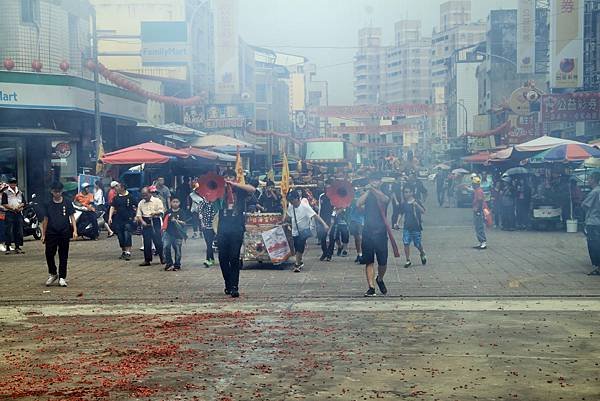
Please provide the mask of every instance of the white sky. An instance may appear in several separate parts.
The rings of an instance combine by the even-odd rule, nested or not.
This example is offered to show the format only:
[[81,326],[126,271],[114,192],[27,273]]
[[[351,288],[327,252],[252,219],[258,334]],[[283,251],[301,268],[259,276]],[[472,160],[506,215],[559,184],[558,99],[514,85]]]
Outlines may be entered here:
[[[393,43],[393,22],[402,19],[421,19],[424,35],[429,35],[435,26],[439,26],[439,5],[445,0],[240,0],[240,35],[249,43],[291,53],[304,55],[317,64],[318,78],[329,81],[330,104],[335,105],[353,104],[352,73],[353,69],[352,62],[355,49],[333,48],[321,49],[313,47],[352,47],[357,45],[357,32],[360,27],[371,25],[382,28],[386,45]],[[472,16],[474,20],[485,19],[491,9],[516,8],[517,0],[472,0]]]

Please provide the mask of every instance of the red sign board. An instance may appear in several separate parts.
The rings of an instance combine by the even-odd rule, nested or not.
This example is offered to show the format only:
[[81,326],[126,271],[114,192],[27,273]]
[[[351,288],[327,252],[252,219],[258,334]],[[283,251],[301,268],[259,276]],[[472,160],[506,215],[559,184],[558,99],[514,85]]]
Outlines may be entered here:
[[569,94],[550,94],[542,96],[541,105],[541,112],[542,122],[559,121],[564,121],[571,122],[593,120],[600,120],[600,92],[580,92]]
[[412,104],[390,103],[392,104],[368,105],[342,106],[322,106],[309,109],[310,113],[315,114],[321,117],[359,118],[387,117],[402,116],[400,115],[411,116],[428,114],[431,106],[424,104]]

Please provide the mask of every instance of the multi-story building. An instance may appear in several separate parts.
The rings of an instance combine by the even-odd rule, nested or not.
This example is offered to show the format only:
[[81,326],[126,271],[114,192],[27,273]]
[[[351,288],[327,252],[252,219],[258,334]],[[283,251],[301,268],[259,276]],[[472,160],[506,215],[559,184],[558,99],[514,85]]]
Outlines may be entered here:
[[459,1],[449,1],[440,5],[440,23],[439,30],[434,30],[432,35],[431,52],[431,100],[434,110],[431,120],[431,127],[434,143],[442,148],[448,145],[448,136],[446,116],[445,89],[449,80],[448,68],[450,59],[457,50],[480,43],[485,40],[486,25],[484,21],[471,21],[471,0],[463,0]]
[[411,103],[428,104],[430,99],[430,60],[431,38],[421,36],[421,22],[417,20],[402,20],[395,23],[395,46],[386,49],[385,66],[385,72],[381,80],[382,100],[388,103]]
[[480,45],[476,45],[455,51],[449,62],[449,80],[445,92],[445,98],[448,112],[447,116],[448,131],[451,137],[459,137],[464,135],[468,132],[473,132],[473,117],[478,114],[478,93],[477,68],[484,61],[485,57],[481,52],[484,46]]
[[[42,197],[46,196],[49,182],[53,180],[75,181],[82,167],[91,168],[95,165],[94,96],[94,84],[91,73],[84,66],[91,54],[90,46],[92,9],[88,1],[65,0],[61,1],[41,0],[3,0],[0,14],[0,80],[0,146],[3,156],[0,160],[0,175],[17,177],[22,188],[29,194],[36,192]],[[123,141],[125,131],[146,117],[146,103],[144,98],[114,86],[100,82],[99,88],[101,123],[105,149],[112,150]]]
[[381,44],[382,36],[381,28],[366,27],[359,30],[358,34],[359,48],[354,59],[354,90],[355,104],[374,104],[379,103],[381,94],[381,77],[384,70],[385,62],[385,51]]
[[[196,94],[203,92],[212,93],[214,89],[214,60],[213,15],[210,2],[206,0],[160,0],[149,2],[142,0],[91,0],[96,9],[99,40],[100,61],[111,69],[143,75],[163,77],[190,81],[190,89]],[[188,41],[191,51],[186,65],[145,65],[141,53],[142,45],[141,28],[143,22],[164,22],[167,21],[179,21],[187,23],[189,36]]]

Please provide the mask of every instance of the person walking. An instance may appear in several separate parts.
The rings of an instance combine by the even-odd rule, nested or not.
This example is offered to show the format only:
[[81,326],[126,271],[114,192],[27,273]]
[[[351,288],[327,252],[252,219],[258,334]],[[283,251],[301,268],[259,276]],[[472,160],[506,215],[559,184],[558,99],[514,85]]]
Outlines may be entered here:
[[439,207],[443,207],[445,200],[445,196],[447,191],[446,187],[447,183],[447,172],[440,167],[438,167],[438,170],[435,176],[435,181],[437,198]]
[[5,211],[5,244],[6,248],[5,253],[7,255],[11,253],[10,247],[13,243],[15,247],[14,252],[16,254],[21,254],[25,252],[20,248],[23,246],[23,221],[22,210],[24,209],[26,201],[24,195],[17,186],[18,182],[16,178],[12,178],[8,180],[8,187],[2,193],[0,204]]
[[106,201],[102,184],[101,180],[96,180],[94,187],[94,204],[97,210],[103,213],[102,217],[103,217],[104,224],[107,230],[109,238],[115,235],[108,223],[108,219],[107,214],[108,213]]
[[[171,208],[165,214],[165,220],[163,226],[163,248],[165,263],[165,271],[177,271],[181,269],[182,247],[183,242],[187,237],[185,225],[191,219],[185,209],[181,208],[179,198],[171,197]],[[174,253],[174,260],[172,254],[172,249]]]
[[[383,280],[387,269],[388,253],[388,238],[386,228],[385,215],[390,199],[381,189],[381,174],[375,173],[369,177],[369,183],[365,192],[357,201],[357,207],[364,209],[365,221],[362,238],[362,253],[363,251],[362,263],[365,264],[365,270],[368,288],[364,295],[367,297],[375,296],[375,284],[377,284],[380,290],[383,295],[387,294],[387,289]],[[374,265],[376,257],[378,265],[376,276]]]
[[153,259],[153,254],[152,245],[154,245],[160,260],[160,264],[165,264],[163,253],[163,246],[161,232],[161,218],[165,210],[161,199],[152,195],[150,188],[144,187],[141,191],[142,200],[139,202],[136,215],[136,222],[142,226],[142,231],[144,251],[144,262],[139,266],[150,266]]
[[600,275],[600,172],[593,172],[588,180],[589,185],[593,190],[587,195],[582,203],[582,206],[585,212],[585,231],[587,242],[589,256],[594,270],[587,274],[596,276]]
[[307,202],[302,202],[301,198],[297,191],[291,191],[288,196],[288,206],[286,220],[291,222],[292,230],[292,234],[296,261],[293,272],[301,272],[304,266],[303,258],[306,248],[306,242],[311,236],[310,223],[313,218],[319,222],[325,232],[329,232],[329,226],[324,219],[317,214]]
[[214,223],[214,219],[217,214],[217,211],[213,203],[208,201],[201,197],[200,198],[201,200],[199,208],[199,213],[202,231],[206,246],[206,261],[203,263],[204,267],[209,268],[215,264],[213,243],[216,235],[213,227]]
[[[78,235],[76,223],[74,215],[75,211],[72,202],[65,200],[63,196],[63,183],[56,182],[51,185],[50,190],[52,198],[48,203],[44,205],[42,227],[42,235],[41,240],[45,247],[45,255],[48,268],[49,276],[45,283],[46,286],[49,286],[58,280],[59,287],[67,287],[67,268],[70,242],[71,238],[76,241]],[[58,272],[56,267],[55,257],[58,251],[59,261]]]
[[169,188],[165,184],[165,177],[158,177],[155,183],[152,187],[156,189],[156,196],[162,201],[163,205],[163,210],[165,210],[169,207],[172,194]]
[[193,232],[192,239],[196,239],[200,237],[201,224],[200,215],[200,208],[204,199],[200,195],[196,193],[196,189],[199,187],[199,183],[194,183],[192,191],[189,193],[190,203],[190,208],[191,220]]
[[113,227],[118,237],[119,245],[122,251],[120,259],[127,261],[131,260],[132,235],[133,227],[133,219],[136,213],[134,200],[132,196],[127,190],[125,184],[119,183],[115,186],[116,194],[113,199],[109,211],[109,225]]
[[485,206],[485,196],[482,188],[481,187],[481,178],[477,176],[472,178],[473,196],[472,206],[474,226],[478,244],[473,248],[483,250],[487,248],[487,240],[485,230],[485,222],[483,210]]
[[[329,198],[326,193],[327,188],[332,184],[332,180],[328,179],[325,183],[325,191],[319,196],[318,201],[318,212],[319,217],[329,225],[331,221],[334,209]],[[317,232],[319,243],[321,247],[322,255],[321,253],[320,261],[323,261],[327,259],[329,246],[328,243],[328,230],[324,230],[324,226],[317,227]]]
[[426,209],[420,202],[416,200],[412,187],[406,187],[403,192],[405,201],[403,203],[401,207],[401,214],[404,218],[403,237],[404,252],[406,259],[405,268],[409,268],[412,264],[410,256],[410,246],[412,242],[419,252],[422,265],[426,265],[427,261],[426,255],[422,243],[422,215],[425,214]]
[[224,280],[225,288],[224,293],[234,298],[239,297],[240,256],[245,230],[245,218],[244,213],[246,209],[246,201],[249,196],[253,194],[256,190],[253,186],[246,184],[241,184],[236,181],[236,173],[232,170],[228,170],[224,172],[225,184],[225,193],[224,198],[220,201],[218,227],[217,230],[217,240],[219,252],[219,262]]
[[391,223],[393,229],[399,229],[398,221],[401,213],[401,206],[403,202],[403,183],[402,178],[399,174],[392,185],[391,191],[392,207],[392,214]]
[[337,246],[337,257],[341,256],[346,257],[348,254],[349,235],[348,222],[348,213],[347,209],[340,208],[336,208],[333,212],[331,220],[331,228],[329,231],[329,241],[326,261],[331,261],[336,244]]
[[357,255],[354,262],[357,264],[362,264],[362,233],[364,225],[364,213],[361,209],[357,207],[357,202],[361,194],[358,190],[355,192],[355,196],[350,206],[349,214],[349,218],[350,222],[349,227],[350,234],[353,236]]

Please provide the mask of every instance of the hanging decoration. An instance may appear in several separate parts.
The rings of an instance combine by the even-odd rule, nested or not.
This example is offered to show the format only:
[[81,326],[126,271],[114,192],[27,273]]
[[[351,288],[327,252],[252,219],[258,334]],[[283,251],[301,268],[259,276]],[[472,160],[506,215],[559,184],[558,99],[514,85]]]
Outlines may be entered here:
[[40,72],[42,70],[43,64],[38,60],[33,60],[31,64],[32,70],[36,72]]
[[[204,92],[199,96],[195,96],[188,98],[179,98],[171,96],[166,96],[147,91],[133,81],[120,74],[110,70],[101,63],[99,63],[97,69],[99,74],[104,78],[116,85],[122,88],[135,93],[147,99],[161,103],[170,104],[181,106],[191,106],[206,102],[206,95]],[[96,69],[96,65],[93,60],[88,60],[86,66],[90,71],[94,71]]]
[[3,62],[3,65],[6,70],[11,71],[15,66],[15,62],[9,57],[7,58],[5,58]]
[[70,65],[67,60],[63,60],[59,65],[59,68],[65,73],[69,70],[70,66]]

